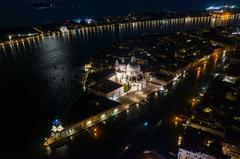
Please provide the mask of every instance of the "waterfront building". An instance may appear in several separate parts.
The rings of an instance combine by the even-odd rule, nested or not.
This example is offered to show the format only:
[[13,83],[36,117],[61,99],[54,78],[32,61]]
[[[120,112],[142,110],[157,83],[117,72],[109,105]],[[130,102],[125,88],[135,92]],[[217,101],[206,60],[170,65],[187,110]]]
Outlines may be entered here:
[[224,127],[220,124],[218,125],[209,121],[199,120],[198,120],[194,119],[196,120],[191,120],[190,124],[189,122],[187,126],[190,127],[195,128],[193,129],[199,130],[210,133],[223,138],[225,137],[225,127]]
[[55,119],[52,124],[51,135],[56,138],[59,138],[59,133],[65,128],[63,128],[60,120],[59,119]]
[[222,147],[223,154],[227,155],[231,157],[231,159],[239,159],[240,157],[240,146],[238,145],[228,143],[224,143],[223,142]]
[[68,30],[67,26],[62,26],[61,25],[60,30],[62,33],[67,32],[68,32]]
[[171,65],[173,66],[168,66],[161,68],[160,69],[160,73],[164,74],[168,76],[172,76],[174,78],[180,76],[183,71],[179,66],[177,66]]
[[178,159],[218,159],[214,157],[209,155],[202,152],[194,151],[187,150],[182,148],[179,148],[178,155]]
[[124,86],[115,82],[108,80],[104,80],[99,82],[98,82],[89,87],[89,92],[97,95],[100,96],[113,100],[115,100],[119,97],[124,93]]
[[129,87],[130,91],[140,91],[145,88],[146,88],[146,81],[144,77],[144,75],[139,64],[138,64],[135,56],[134,55],[131,57],[131,61],[127,64],[126,65],[125,60],[123,57],[120,64],[118,61],[119,60],[116,60],[115,65],[115,75],[113,75],[110,79],[114,81],[115,82],[122,84],[128,87]]
[[163,87],[160,88],[163,89],[168,86],[173,82],[173,77],[169,75],[161,73],[162,72],[155,72],[157,73],[152,73],[147,77],[149,77],[148,80],[149,82],[157,84]]

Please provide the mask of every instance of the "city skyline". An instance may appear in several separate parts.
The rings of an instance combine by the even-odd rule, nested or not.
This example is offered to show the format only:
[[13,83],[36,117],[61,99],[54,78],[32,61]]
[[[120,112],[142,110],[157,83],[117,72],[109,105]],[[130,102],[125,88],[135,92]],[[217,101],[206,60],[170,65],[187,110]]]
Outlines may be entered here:
[[[92,18],[99,18],[110,15],[125,15],[129,13],[135,13],[139,14],[149,12],[154,12],[161,11],[164,9],[176,11],[196,11],[203,10],[208,7],[212,5],[223,5],[227,4],[232,5],[240,5],[240,2],[237,0],[200,0],[195,1],[189,0],[185,0],[181,1],[177,0],[161,1],[153,0],[149,2],[148,0],[141,0],[139,1],[135,0],[131,1],[125,0],[118,2],[107,0],[100,1],[96,0],[86,1],[73,0],[69,1],[62,0],[62,2],[66,2],[66,5],[58,6],[53,8],[37,9],[29,5],[33,2],[40,2],[42,1],[23,0],[25,1],[12,0],[1,2],[0,10],[0,14],[5,16],[0,17],[1,22],[0,28],[7,27],[26,26],[30,26],[55,22],[72,19],[78,17],[83,18],[87,17]],[[45,1],[48,2],[55,2],[53,1]],[[54,1],[58,3],[60,1]]]

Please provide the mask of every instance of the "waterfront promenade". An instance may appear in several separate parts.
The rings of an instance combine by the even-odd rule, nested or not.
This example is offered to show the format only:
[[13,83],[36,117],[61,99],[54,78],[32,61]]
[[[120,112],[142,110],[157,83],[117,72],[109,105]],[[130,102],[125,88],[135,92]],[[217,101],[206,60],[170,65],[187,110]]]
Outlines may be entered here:
[[110,118],[111,117],[121,113],[125,111],[131,107],[131,106],[135,106],[140,102],[144,100],[151,94],[159,90],[159,85],[154,84],[150,83],[147,83],[147,87],[141,91],[137,92],[130,92],[125,94],[118,99],[117,98],[117,102],[119,102],[119,105],[110,109],[90,117],[68,127],[64,128],[61,132],[52,134],[50,137],[45,139],[44,146],[46,146],[50,148],[49,146],[51,146],[55,144],[60,144],[64,141],[69,139],[68,138],[79,133],[83,130],[93,126]]
[[237,24],[240,19],[240,13],[234,13],[226,17],[217,17],[212,15],[186,16],[176,18],[172,17],[167,19],[163,19],[159,18],[141,21],[137,20],[138,21],[119,22],[113,23],[107,23],[95,25],[85,26],[76,26],[75,28],[71,28],[63,33],[59,30],[44,32],[35,27],[33,28],[39,32],[30,36],[22,37],[18,37],[16,38],[9,35],[9,39],[5,41],[0,42],[0,46],[3,47],[8,46],[13,47],[14,45],[18,45],[18,43],[22,43],[41,39],[52,36],[55,37],[62,36],[66,34],[75,34],[76,32],[80,32],[82,36],[86,37],[92,35],[96,35],[99,33],[110,31],[120,35],[118,36],[121,37],[128,33],[134,34],[145,33],[149,33],[150,30],[154,32],[175,32],[184,30],[204,28],[210,27],[221,26],[225,26],[229,24]]

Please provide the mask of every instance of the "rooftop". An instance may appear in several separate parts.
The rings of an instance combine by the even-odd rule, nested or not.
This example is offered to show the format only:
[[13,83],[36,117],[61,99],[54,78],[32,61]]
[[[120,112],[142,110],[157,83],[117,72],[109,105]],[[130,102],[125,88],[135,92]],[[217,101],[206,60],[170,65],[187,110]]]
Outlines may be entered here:
[[157,73],[153,73],[153,76],[160,80],[165,81],[166,81],[166,82],[171,80],[172,78],[173,80],[173,77],[162,73],[160,72],[155,72]]
[[209,133],[197,130],[192,128],[188,128],[186,131],[184,136],[183,137],[183,144],[181,145],[181,149],[182,148],[189,151],[198,153],[202,153],[218,158],[227,158],[227,156],[224,156],[222,153],[221,140],[219,139],[215,136]]
[[75,123],[79,121],[87,118],[97,114],[114,107],[120,104],[116,102],[103,97],[97,96],[93,94],[83,93],[85,94],[82,94],[76,103],[77,104],[72,105],[72,106],[68,111],[64,117],[63,121],[66,121],[62,124],[65,125],[67,125]]
[[106,94],[111,92],[123,86],[119,84],[111,81],[109,80],[104,80],[99,82],[98,82],[90,87],[91,88],[99,92],[106,93]]

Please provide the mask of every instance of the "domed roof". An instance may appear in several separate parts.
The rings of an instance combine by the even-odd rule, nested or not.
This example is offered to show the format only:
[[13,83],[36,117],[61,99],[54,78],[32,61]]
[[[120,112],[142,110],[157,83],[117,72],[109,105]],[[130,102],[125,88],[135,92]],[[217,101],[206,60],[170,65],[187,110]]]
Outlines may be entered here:
[[136,64],[129,63],[127,66],[127,71],[140,71],[141,70],[140,65]]
[[122,64],[119,65],[119,70],[124,71],[126,71],[126,65]]
[[140,71],[141,69],[140,64],[139,66],[136,62],[136,57],[135,59],[134,54],[131,58],[131,62],[127,65],[127,71]]

